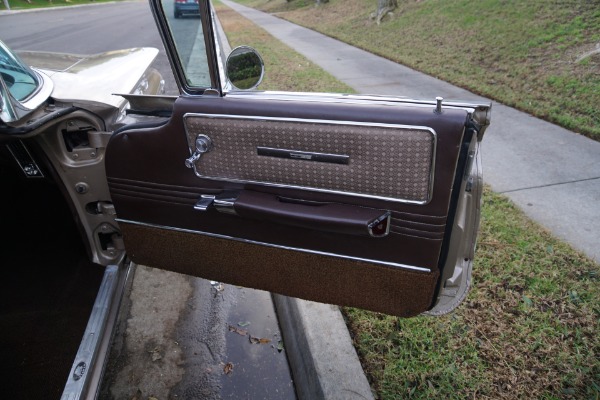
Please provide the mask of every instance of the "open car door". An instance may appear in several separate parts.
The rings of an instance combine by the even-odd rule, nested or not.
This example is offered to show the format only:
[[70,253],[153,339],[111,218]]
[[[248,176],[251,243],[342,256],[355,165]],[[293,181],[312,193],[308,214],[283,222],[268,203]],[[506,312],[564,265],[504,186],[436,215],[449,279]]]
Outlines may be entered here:
[[[181,91],[166,122],[122,128],[111,137],[106,154],[107,178],[128,256],[137,263],[213,280],[321,302],[362,308],[407,317],[426,312],[443,313],[455,308],[467,294],[479,217],[482,188],[479,144],[489,121],[490,106],[367,96],[227,91],[209,3],[200,1],[201,20],[173,19],[169,0],[150,0]],[[150,99],[139,100],[130,95],[131,108],[152,108]],[[195,42],[190,45],[187,30],[191,23],[196,24]]]

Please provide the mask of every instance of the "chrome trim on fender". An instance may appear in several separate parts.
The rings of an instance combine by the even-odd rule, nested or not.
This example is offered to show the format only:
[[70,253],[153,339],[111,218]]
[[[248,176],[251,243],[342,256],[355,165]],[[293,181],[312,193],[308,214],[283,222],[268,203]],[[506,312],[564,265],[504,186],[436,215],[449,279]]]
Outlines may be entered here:
[[244,180],[229,178],[212,177],[203,175],[199,172],[195,163],[193,166],[194,172],[199,178],[217,181],[236,183],[264,185],[262,186],[304,190],[323,193],[337,194],[341,195],[382,200],[405,204],[424,205],[428,204],[432,198],[436,162],[437,144],[437,134],[435,130],[430,127],[423,126],[396,124],[330,120],[309,119],[278,117],[235,115],[219,114],[187,113],[183,115],[184,123],[184,127],[186,134],[186,141],[189,136],[188,125],[185,120],[192,117],[211,118],[217,119],[222,118],[246,120],[272,121],[283,122],[310,123],[328,125],[344,125],[387,128],[406,129],[420,130],[429,132],[432,136],[433,141],[431,151],[431,158],[427,199],[423,201],[392,198],[388,197],[368,194],[325,189],[294,185],[283,184],[260,181]]
[[261,245],[274,248],[332,257],[340,258],[355,261],[371,263],[391,267],[404,269],[417,272],[432,273],[431,269],[427,268],[414,266],[391,262],[370,259],[350,256],[314,250],[286,246],[240,238],[208,232],[198,231],[161,225],[152,224],[122,219],[116,219],[120,223],[125,223],[152,228],[164,229],[183,233],[187,233],[200,235],[252,244]]

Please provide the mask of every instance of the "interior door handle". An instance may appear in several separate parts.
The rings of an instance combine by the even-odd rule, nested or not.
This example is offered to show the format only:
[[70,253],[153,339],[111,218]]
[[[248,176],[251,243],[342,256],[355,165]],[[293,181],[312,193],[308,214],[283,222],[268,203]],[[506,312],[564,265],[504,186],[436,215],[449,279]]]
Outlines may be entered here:
[[266,221],[305,228],[330,232],[375,237],[385,237],[389,232],[391,215],[390,211],[336,203],[295,202],[291,200],[283,199],[276,195],[265,193],[245,190],[238,192],[225,192],[219,195],[203,196],[198,202],[195,208],[201,210],[206,210],[212,206],[218,211],[237,215],[244,218]]
[[214,208],[218,211],[224,213],[232,214],[236,214],[235,210],[234,205],[237,199],[239,192],[235,191],[225,191],[217,195],[203,194],[194,206],[194,209],[201,211],[207,211],[210,207]]

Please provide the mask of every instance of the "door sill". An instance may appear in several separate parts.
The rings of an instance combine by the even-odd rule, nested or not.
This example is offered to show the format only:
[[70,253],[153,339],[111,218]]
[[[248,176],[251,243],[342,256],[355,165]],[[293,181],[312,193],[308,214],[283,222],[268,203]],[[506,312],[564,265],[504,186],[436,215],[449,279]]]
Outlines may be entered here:
[[131,263],[123,263],[107,266],[85,331],[60,400],[96,399],[104,368],[108,355],[108,351],[116,323],[120,304],[124,293],[127,280],[132,267]]

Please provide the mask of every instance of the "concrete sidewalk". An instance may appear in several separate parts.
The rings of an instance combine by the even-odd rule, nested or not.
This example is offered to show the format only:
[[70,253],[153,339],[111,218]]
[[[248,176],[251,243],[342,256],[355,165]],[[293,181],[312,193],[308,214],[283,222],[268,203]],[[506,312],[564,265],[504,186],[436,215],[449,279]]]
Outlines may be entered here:
[[[600,143],[501,104],[494,102],[492,109],[492,122],[483,141],[482,149],[484,169],[484,181],[490,185],[494,191],[504,193],[530,217],[596,261],[600,262],[600,161]],[[476,101],[487,100],[467,91],[326,36],[270,15],[238,4],[228,0],[221,1],[324,69],[338,79],[363,94],[397,95],[420,99],[434,99],[437,95],[449,100]]]
[[[374,397],[361,365],[345,322],[339,308],[328,304],[318,303],[280,295],[272,294],[273,303],[276,309],[295,386],[297,398],[301,400],[315,399],[326,400],[372,400]],[[217,15],[215,14],[216,33],[225,57],[231,52],[231,47]]]

